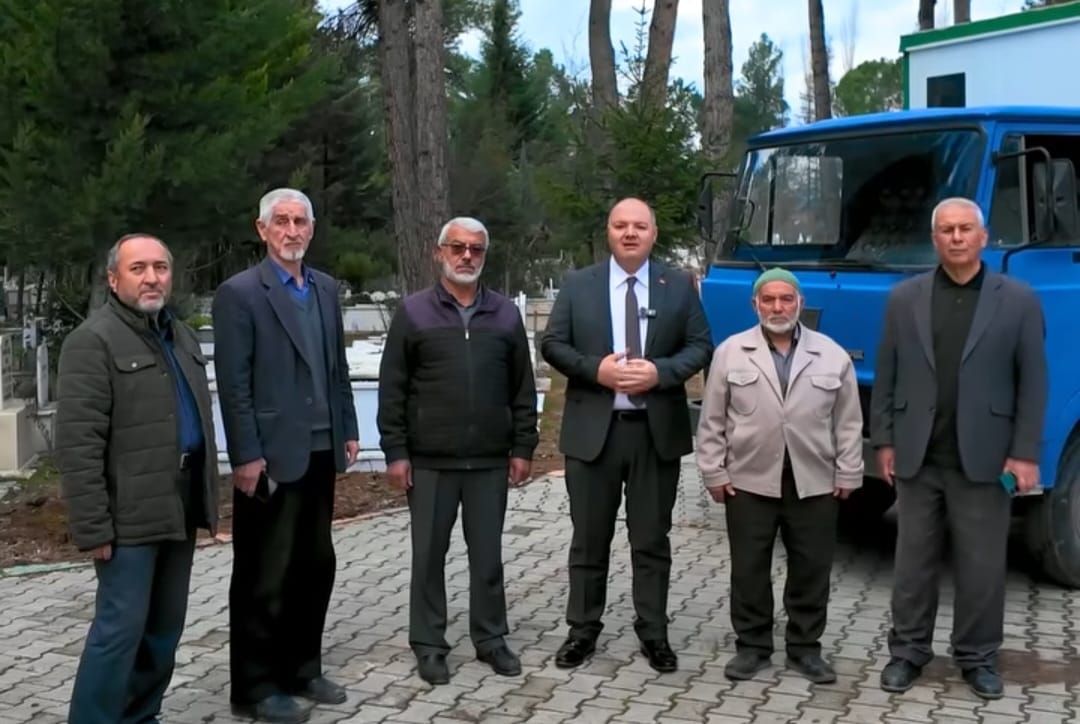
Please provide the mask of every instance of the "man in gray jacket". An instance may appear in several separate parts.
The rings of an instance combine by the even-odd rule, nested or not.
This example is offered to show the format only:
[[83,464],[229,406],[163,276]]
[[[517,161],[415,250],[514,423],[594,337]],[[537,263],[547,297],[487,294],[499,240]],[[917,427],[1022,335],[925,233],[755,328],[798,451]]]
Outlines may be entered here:
[[988,270],[979,257],[988,240],[980,208],[967,198],[949,198],[936,205],[931,220],[933,240],[940,262],[938,268],[898,284],[889,297],[871,402],[871,436],[881,477],[896,487],[899,523],[892,604],[893,627],[888,638],[892,658],[881,674],[881,688],[898,693],[910,688],[933,656],[932,643],[938,599],[938,575],[947,537],[950,541],[956,591],[951,653],[975,695],[989,699],[1001,698],[1004,686],[996,670],[996,656],[1003,637],[1006,549],[1011,507],[1010,495],[998,478],[1009,475],[1019,492],[1029,492],[1039,484],[1038,464],[1047,393],[1043,314],[1038,299],[1026,284]]
[[184,626],[196,528],[216,528],[218,484],[211,405],[203,356],[193,331],[177,319],[166,305],[171,289],[172,256],[163,242],[147,234],[131,234],[116,241],[107,258],[110,299],[64,339],[59,364],[57,455],[73,541],[80,550],[92,552],[98,584],[95,614],[76,676],[68,719],[74,724],[156,721],[174,665],[175,651]]

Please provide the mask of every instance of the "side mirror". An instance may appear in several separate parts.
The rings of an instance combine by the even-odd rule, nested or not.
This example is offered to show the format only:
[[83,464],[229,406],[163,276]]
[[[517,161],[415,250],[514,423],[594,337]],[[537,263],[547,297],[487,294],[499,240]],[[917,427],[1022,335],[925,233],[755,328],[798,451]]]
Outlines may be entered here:
[[724,183],[714,186],[713,179],[725,179],[732,180],[736,178],[736,174],[725,172],[711,172],[703,175],[697,205],[697,218],[699,234],[704,243],[705,260],[711,259],[716,245],[722,241],[722,231],[717,231],[723,227],[723,219],[717,216],[718,208],[723,208],[728,198],[728,184]]
[[1035,226],[1037,241],[1058,241],[1075,240],[1080,234],[1080,220],[1077,205],[1077,182],[1074,164],[1070,158],[1056,158],[1047,163],[1037,163],[1032,166],[1032,180],[1035,215]]

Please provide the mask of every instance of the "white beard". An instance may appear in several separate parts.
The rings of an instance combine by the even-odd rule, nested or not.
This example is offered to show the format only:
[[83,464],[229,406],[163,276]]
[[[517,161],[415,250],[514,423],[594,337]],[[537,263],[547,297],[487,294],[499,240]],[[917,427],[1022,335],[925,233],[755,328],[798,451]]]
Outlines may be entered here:
[[305,254],[306,250],[302,248],[297,250],[283,250],[281,254],[284,260],[292,262],[301,261]]
[[801,304],[796,310],[792,319],[781,322],[769,321],[769,315],[758,312],[759,321],[762,327],[773,334],[786,334],[792,331],[798,323],[799,317],[801,313]]
[[455,270],[452,264],[443,261],[443,275],[452,282],[456,284],[468,285],[477,282],[483,270],[483,264],[477,266],[475,272],[470,274],[460,273]]

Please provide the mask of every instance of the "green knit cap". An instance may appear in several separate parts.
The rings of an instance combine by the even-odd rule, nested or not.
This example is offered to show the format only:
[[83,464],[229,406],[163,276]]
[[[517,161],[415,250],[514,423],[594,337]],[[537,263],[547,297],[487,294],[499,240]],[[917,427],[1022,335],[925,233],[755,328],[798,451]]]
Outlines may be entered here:
[[760,274],[754,283],[753,288],[753,294],[756,295],[762,285],[770,282],[779,281],[784,282],[792,286],[797,292],[801,294],[801,287],[799,281],[792,272],[782,268],[775,267],[767,270]]

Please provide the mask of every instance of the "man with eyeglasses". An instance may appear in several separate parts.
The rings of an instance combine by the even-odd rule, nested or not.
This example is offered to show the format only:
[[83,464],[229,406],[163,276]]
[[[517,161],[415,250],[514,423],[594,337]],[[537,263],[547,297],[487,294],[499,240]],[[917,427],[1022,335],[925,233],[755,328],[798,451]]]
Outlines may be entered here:
[[503,676],[520,675],[521,663],[504,641],[508,632],[502,568],[501,539],[509,486],[520,486],[528,479],[533,451],[538,442],[535,384],[529,346],[519,310],[510,300],[479,283],[489,243],[487,228],[476,219],[461,217],[449,220],[440,232],[434,255],[442,276],[434,286],[404,298],[390,325],[380,367],[378,423],[390,483],[407,492],[411,516],[412,541],[409,640],[418,662],[418,675],[432,685],[448,683],[446,626],[447,614],[444,567],[450,536],[460,504],[470,569],[470,634],[478,659]]

